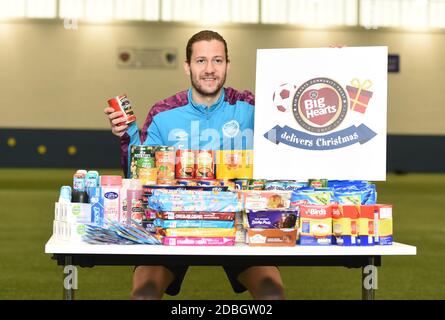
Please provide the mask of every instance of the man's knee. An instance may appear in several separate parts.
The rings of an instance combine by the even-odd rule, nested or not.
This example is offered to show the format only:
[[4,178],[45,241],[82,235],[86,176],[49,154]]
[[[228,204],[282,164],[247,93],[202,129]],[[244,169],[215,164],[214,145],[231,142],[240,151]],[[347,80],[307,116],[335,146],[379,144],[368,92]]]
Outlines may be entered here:
[[132,299],[137,300],[157,300],[161,299],[165,291],[169,285],[174,279],[174,275],[166,268],[162,266],[141,266],[136,268],[133,276],[133,280]]
[[249,268],[243,272],[238,276],[238,281],[246,287],[249,291],[254,299],[259,300],[265,299],[276,300],[280,299],[284,299],[284,289],[280,273],[277,267],[263,266],[255,266]]
[[265,278],[260,280],[258,293],[257,291],[256,296],[257,299],[270,300],[283,300],[284,298],[284,289],[283,285],[279,282],[275,281],[271,278],[267,277]]
[[147,282],[142,286],[134,287],[132,291],[132,299],[135,300],[158,300],[162,299],[163,293],[157,286],[156,283],[152,282]]

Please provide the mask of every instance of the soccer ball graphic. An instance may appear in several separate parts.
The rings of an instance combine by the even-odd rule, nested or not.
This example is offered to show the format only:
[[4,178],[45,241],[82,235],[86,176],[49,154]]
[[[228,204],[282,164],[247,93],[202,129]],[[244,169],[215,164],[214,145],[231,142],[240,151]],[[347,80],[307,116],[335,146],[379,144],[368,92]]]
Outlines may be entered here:
[[274,105],[277,109],[278,111],[282,112],[286,112],[290,110],[292,102],[292,98],[295,92],[296,88],[294,85],[287,83],[284,84],[280,85],[277,90],[273,93],[273,98],[272,98]]

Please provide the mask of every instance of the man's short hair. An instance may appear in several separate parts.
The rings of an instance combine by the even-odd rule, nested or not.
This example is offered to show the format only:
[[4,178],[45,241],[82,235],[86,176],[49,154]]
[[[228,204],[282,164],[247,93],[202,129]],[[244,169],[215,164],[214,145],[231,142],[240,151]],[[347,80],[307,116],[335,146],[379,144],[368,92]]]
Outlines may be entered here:
[[225,51],[226,61],[229,62],[227,44],[225,40],[219,33],[209,30],[203,30],[193,35],[188,41],[186,48],[186,61],[189,65],[191,60],[192,52],[192,47],[194,43],[201,41],[206,41],[217,40],[223,43]]

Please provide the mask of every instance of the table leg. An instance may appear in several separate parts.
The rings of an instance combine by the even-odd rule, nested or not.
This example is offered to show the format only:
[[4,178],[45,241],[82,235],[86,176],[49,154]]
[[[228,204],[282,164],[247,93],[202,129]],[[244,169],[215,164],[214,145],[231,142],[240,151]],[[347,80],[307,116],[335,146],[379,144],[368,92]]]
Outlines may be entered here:
[[377,289],[377,268],[375,264],[375,257],[368,257],[367,261],[367,265],[362,267],[362,300],[375,300],[375,289]]
[[66,300],[74,300],[74,292],[75,286],[73,281],[77,281],[77,278],[71,278],[73,277],[77,277],[77,273],[75,274],[69,273],[73,271],[71,268],[73,268],[72,261],[72,256],[67,254],[64,258],[63,280],[63,299]]

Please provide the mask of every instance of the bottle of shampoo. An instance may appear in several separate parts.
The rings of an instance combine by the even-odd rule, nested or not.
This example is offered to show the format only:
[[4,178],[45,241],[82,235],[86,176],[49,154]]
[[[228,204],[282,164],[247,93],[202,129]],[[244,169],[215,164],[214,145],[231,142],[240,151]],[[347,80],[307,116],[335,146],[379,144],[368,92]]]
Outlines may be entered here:
[[138,179],[131,179],[130,184],[127,191],[127,215],[126,224],[130,226],[133,222],[142,225],[142,221],[144,216],[144,209],[142,205],[143,197],[142,181]]
[[104,219],[119,222],[120,214],[120,191],[122,184],[122,176],[117,176],[110,175],[108,176],[100,176],[101,190],[101,195],[103,199],[104,213]]

